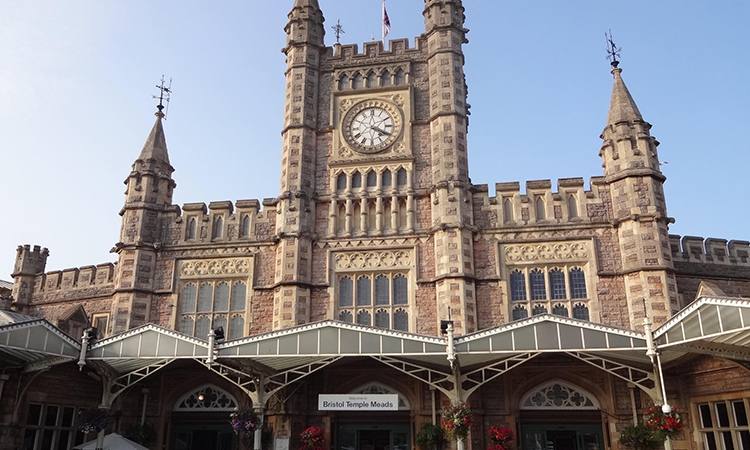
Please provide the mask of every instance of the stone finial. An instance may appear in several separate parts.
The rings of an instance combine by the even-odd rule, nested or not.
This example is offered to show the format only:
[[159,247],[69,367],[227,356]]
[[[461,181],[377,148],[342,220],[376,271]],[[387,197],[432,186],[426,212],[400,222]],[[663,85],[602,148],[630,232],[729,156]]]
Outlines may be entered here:
[[608,126],[627,121],[643,121],[643,118],[639,110],[621,77],[622,68],[613,68],[611,72],[614,76],[614,81],[607,123]]

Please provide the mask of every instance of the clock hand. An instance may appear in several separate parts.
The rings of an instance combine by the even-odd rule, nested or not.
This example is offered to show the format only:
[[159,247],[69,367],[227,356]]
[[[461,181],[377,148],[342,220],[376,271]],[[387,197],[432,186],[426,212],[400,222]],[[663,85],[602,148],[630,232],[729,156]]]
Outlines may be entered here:
[[386,135],[387,136],[391,135],[391,132],[389,132],[378,127],[374,126],[373,126],[370,128],[376,131],[382,135]]

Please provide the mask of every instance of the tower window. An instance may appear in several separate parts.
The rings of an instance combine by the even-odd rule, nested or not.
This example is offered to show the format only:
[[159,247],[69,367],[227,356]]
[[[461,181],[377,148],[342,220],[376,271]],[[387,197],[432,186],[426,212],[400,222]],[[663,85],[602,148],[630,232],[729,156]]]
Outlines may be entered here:
[[375,73],[371,71],[370,71],[367,76],[367,87],[369,88],[373,88],[377,87],[377,77]]
[[363,78],[362,76],[358,71],[354,76],[352,80],[352,88],[356,90],[357,89],[361,89],[363,86]]
[[505,223],[513,221],[513,207],[510,198],[505,198],[503,202],[503,220]]
[[406,186],[407,182],[407,175],[406,170],[402,168],[398,170],[397,175],[397,186]]
[[250,218],[247,214],[243,216],[240,234],[243,237],[248,237],[250,234]]
[[535,203],[536,220],[544,220],[545,218],[545,206],[544,201],[541,197],[537,197]]
[[362,178],[360,173],[359,172],[355,172],[352,176],[352,188],[361,188],[362,186]]
[[[231,340],[244,336],[245,312],[245,299],[247,291],[246,282],[225,280],[204,282],[198,288],[194,282],[186,283],[181,290],[181,307],[179,321],[179,330],[183,333],[205,339],[209,331],[218,327],[223,327]],[[230,309],[233,313],[229,313]]]
[[571,194],[571,195],[568,196],[567,204],[568,208],[568,212],[569,218],[574,218],[578,217],[578,211],[577,204],[575,196]]
[[346,190],[347,184],[347,179],[345,174],[343,173],[342,173],[337,176],[336,183],[336,190],[340,192]]
[[222,237],[223,220],[221,216],[217,216],[214,221],[213,234],[213,238],[218,238]]
[[384,70],[381,75],[381,86],[385,87],[388,86],[392,85],[392,80],[391,78],[392,76],[389,70]]
[[340,79],[339,84],[339,90],[349,90],[350,88],[350,80],[348,76],[347,75],[343,75]]
[[390,187],[392,184],[392,174],[390,170],[387,169],[383,172],[382,177],[382,186],[385,187]]
[[373,171],[369,171],[367,174],[366,180],[366,184],[368,188],[371,187],[376,187],[377,183],[377,174]]
[[405,84],[405,74],[403,70],[399,68],[396,73],[394,79],[395,77],[395,85],[401,85]]
[[196,235],[196,218],[192,217],[188,219],[188,223],[186,231],[186,239],[194,239]]

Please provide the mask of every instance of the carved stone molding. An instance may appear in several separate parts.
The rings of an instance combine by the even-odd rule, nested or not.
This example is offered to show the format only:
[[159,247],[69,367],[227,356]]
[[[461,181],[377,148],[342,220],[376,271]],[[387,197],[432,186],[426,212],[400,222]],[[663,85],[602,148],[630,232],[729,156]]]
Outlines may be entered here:
[[227,276],[250,275],[252,268],[252,258],[230,258],[226,259],[192,260],[181,261],[179,274],[181,278],[215,276]]
[[522,262],[527,261],[532,262],[578,261],[588,259],[589,255],[589,251],[586,242],[567,242],[563,243],[526,244],[516,245],[505,245],[505,261],[511,263]]
[[336,271],[341,271],[363,269],[377,269],[411,268],[414,261],[411,250],[385,250],[383,251],[343,252],[334,254],[334,263]]

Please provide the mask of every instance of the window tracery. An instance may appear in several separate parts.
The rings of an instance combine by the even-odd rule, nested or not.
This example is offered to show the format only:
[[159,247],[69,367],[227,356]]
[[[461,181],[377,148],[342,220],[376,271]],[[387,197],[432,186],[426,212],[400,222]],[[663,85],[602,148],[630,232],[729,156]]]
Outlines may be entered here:
[[524,395],[520,403],[521,409],[528,410],[547,410],[551,409],[560,410],[592,410],[600,408],[598,402],[594,396],[582,389],[560,380],[554,380],[533,389]]
[[184,395],[176,402],[173,410],[177,412],[186,411],[192,412],[203,411],[233,411],[237,409],[238,403],[235,397],[226,391],[213,385],[203,385]]

